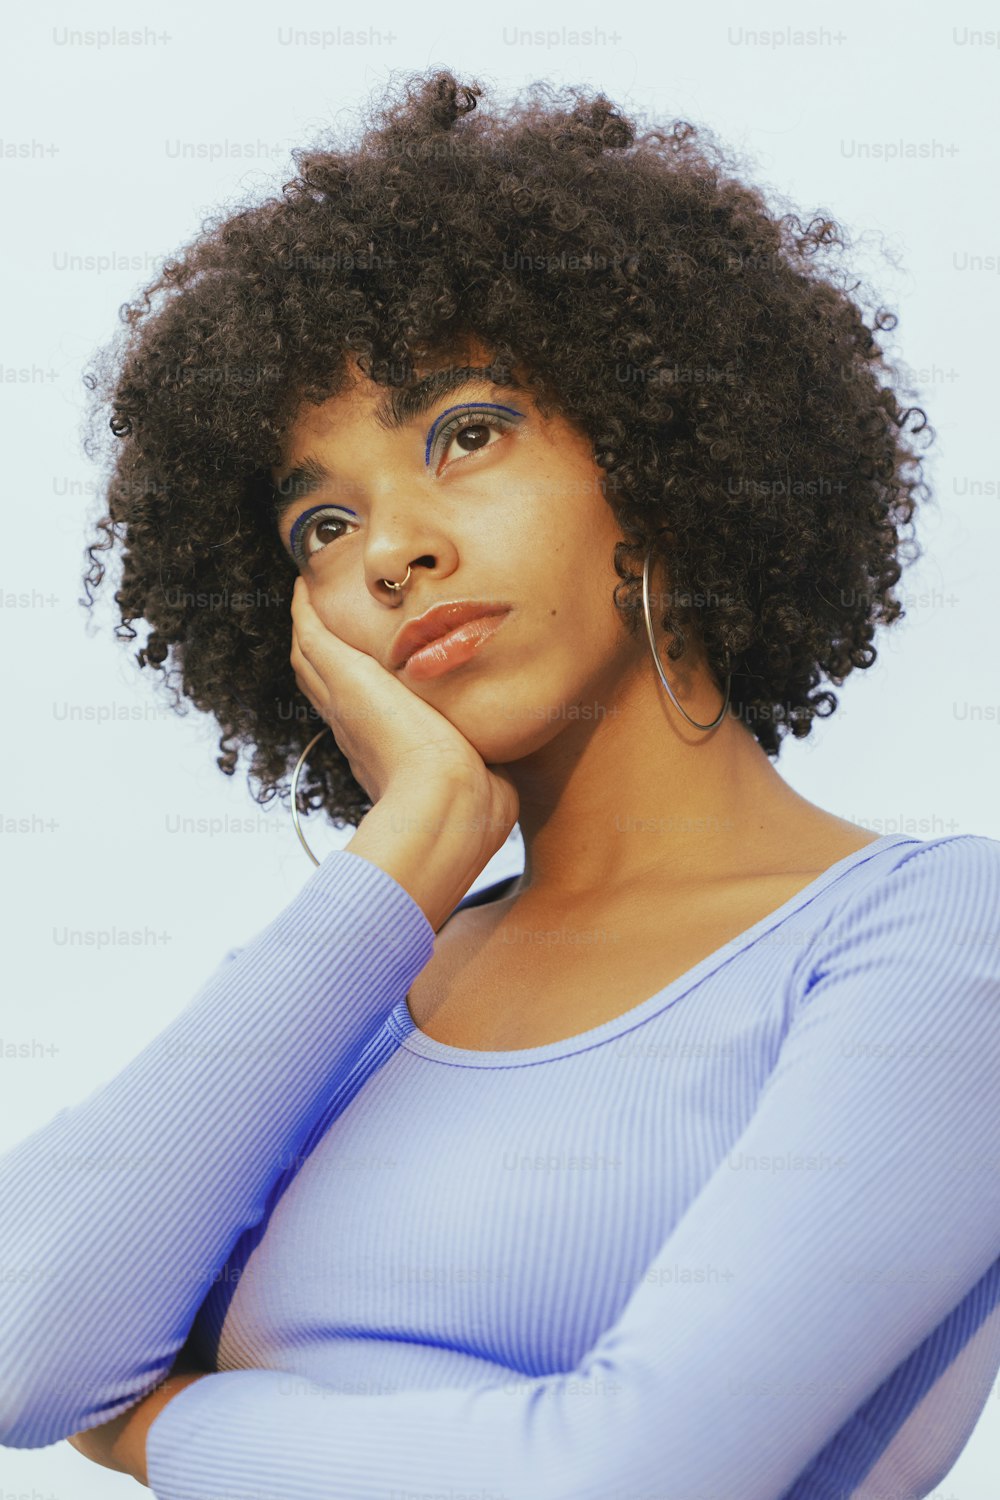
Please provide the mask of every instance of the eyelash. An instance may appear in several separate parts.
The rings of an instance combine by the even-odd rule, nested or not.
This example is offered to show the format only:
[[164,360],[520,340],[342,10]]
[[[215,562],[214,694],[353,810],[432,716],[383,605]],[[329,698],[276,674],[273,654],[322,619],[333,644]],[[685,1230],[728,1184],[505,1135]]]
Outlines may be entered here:
[[[432,445],[429,465],[436,474],[435,459],[446,452],[456,434],[471,426],[482,426],[502,431],[510,430],[522,419],[521,414],[500,416],[494,409],[469,408],[452,418],[436,433]],[[324,547],[318,548],[311,552],[306,552],[306,545],[315,525],[331,521],[345,522],[345,518],[336,507],[324,506],[303,513],[293,525],[290,537],[290,546],[295,562],[301,566]],[[488,443],[487,448],[495,445]],[[466,457],[474,456],[470,452]]]
[[453,438],[460,432],[471,426],[483,426],[503,431],[513,428],[521,419],[520,413],[516,415],[506,414],[500,415],[495,407],[478,408],[472,407],[454,416],[440,428],[434,437],[429,458],[429,466],[437,473],[436,459],[447,451]]

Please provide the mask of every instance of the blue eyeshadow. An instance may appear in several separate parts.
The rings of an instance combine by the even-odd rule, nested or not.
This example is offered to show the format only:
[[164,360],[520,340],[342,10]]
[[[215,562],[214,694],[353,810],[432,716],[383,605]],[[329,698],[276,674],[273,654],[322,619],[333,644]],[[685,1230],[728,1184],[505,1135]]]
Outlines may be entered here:
[[304,524],[314,515],[318,512],[332,509],[336,509],[356,518],[357,514],[345,507],[333,507],[329,505],[317,505],[307,509],[297,518],[292,527],[289,538],[289,548],[293,556],[297,558],[297,539]]
[[466,402],[447,409],[436,418],[428,433],[425,449],[425,468],[429,465],[431,447],[435,433],[443,419],[452,413],[464,410],[496,410],[506,412],[518,417],[524,414],[515,409],[495,403]]

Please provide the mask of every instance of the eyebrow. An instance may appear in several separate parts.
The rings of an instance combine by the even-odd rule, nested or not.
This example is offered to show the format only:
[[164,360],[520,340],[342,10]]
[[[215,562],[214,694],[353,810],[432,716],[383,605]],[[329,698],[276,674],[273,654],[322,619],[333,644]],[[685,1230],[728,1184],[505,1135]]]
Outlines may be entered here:
[[[503,385],[492,379],[496,366],[461,366],[442,369],[429,374],[411,385],[394,388],[375,407],[372,418],[376,426],[388,432],[399,431],[427,412],[442,399],[458,392],[473,384],[483,384],[500,393],[525,389],[511,374]],[[273,521],[277,525],[290,507],[302,499],[335,483],[335,475],[315,456],[309,455],[276,484],[272,482],[271,508]]]

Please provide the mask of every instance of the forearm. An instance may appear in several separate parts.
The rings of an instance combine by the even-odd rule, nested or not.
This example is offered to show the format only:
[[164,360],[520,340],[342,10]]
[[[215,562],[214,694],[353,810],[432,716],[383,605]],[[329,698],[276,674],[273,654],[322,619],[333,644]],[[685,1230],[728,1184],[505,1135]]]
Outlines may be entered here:
[[289,907],[230,962],[222,964],[189,1007],[115,1078],[0,1159],[0,1188],[9,1225],[10,1263],[46,1268],[45,1284],[0,1288],[0,1442],[15,1447],[45,1446],[81,1429],[95,1414],[120,1414],[168,1372],[212,1280],[246,1227],[260,1221],[274,1183],[330,1108],[339,1068],[346,1067],[431,955],[433,934],[413,901],[362,858],[331,854]]
[[130,1475],[144,1485],[148,1484],[146,1461],[147,1434],[152,1423],[172,1398],[188,1385],[206,1376],[210,1372],[184,1367],[179,1360],[171,1373],[151,1392],[126,1412],[99,1426],[73,1435],[68,1440],[81,1454],[98,1465]]
[[[418,791],[389,795],[376,805],[348,849],[328,856],[296,899],[260,935],[217,970],[186,1010],[115,1078],[0,1159],[0,1179],[14,1233],[11,1260],[48,1269],[45,1287],[4,1291],[0,1320],[0,1442],[16,1447],[46,1446],[83,1427],[96,1414],[124,1415],[168,1371],[211,1281],[246,1228],[260,1220],[275,1182],[328,1113],[340,1067],[347,1067],[431,956],[434,936],[489,858],[490,843],[479,827],[483,805],[472,786],[428,780]],[[70,1358],[58,1353],[67,1327],[75,1329]],[[31,1357],[39,1344],[51,1352],[47,1364]]]

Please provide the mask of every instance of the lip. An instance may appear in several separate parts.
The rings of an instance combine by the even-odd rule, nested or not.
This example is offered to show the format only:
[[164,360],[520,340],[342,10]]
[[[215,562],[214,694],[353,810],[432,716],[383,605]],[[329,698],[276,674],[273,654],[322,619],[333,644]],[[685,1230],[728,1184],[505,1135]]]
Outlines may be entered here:
[[505,615],[512,606],[466,600],[434,605],[422,615],[406,623],[397,634],[392,647],[392,666],[397,669],[403,667],[413,655],[426,646],[453,632],[470,621]]
[[502,626],[508,615],[504,613],[478,617],[435,639],[407,658],[402,670],[411,681],[422,681],[438,677],[469,661]]

